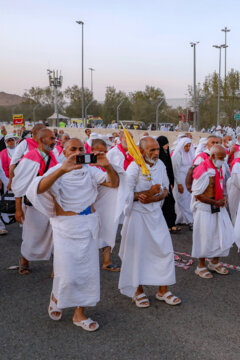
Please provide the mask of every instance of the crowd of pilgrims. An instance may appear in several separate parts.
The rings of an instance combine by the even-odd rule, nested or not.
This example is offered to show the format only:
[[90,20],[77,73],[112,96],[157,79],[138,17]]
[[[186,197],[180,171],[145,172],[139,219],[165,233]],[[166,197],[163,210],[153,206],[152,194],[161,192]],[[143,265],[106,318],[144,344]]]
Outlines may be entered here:
[[[180,133],[170,150],[168,138],[164,136],[151,137],[146,131],[137,145],[149,174],[145,175],[143,169],[129,152],[129,142],[123,130],[103,135],[85,129],[85,139],[72,138],[62,130],[50,130],[42,124],[36,124],[31,131],[25,130],[19,138],[16,133],[7,134],[5,127],[1,127],[0,151],[0,175],[2,192],[13,191],[16,203],[15,220],[22,225],[22,238],[18,274],[27,275],[31,272],[29,262],[49,259],[53,256],[53,283],[48,312],[51,319],[57,321],[61,319],[64,308],[74,307],[73,324],[87,331],[96,331],[100,325],[85,315],[85,307],[95,306],[100,299],[99,248],[103,251],[104,258],[101,270],[119,273],[119,289],[122,295],[129,296],[138,308],[149,308],[150,303],[143,286],[151,285],[159,287],[154,298],[171,306],[180,305],[181,299],[167,288],[175,283],[174,251],[170,234],[180,234],[182,226],[187,225],[192,233],[192,257],[199,259],[195,275],[210,281],[214,273],[227,276],[228,272],[219,259],[227,256],[234,243],[240,247],[240,212],[238,208],[240,197],[240,136],[235,131],[230,134],[223,130],[201,138],[198,144],[192,144],[192,133]],[[121,266],[112,262],[111,253],[115,245],[117,230],[122,223],[120,251]],[[76,154],[93,153],[97,156],[97,164],[76,164]],[[4,223],[9,216],[1,213],[0,235],[8,234]]]

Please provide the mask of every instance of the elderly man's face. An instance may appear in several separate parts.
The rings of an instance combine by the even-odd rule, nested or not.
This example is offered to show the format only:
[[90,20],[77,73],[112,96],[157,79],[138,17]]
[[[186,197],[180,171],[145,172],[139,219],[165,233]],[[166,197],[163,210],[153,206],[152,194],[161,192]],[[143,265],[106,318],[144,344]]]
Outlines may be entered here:
[[219,139],[217,138],[212,137],[208,139],[207,144],[207,148],[210,150],[212,146],[219,144]]
[[153,165],[154,164],[156,163],[159,158],[159,146],[158,142],[153,139],[151,139],[146,143],[145,147],[141,152],[146,162]]
[[[66,148],[63,151],[65,157],[67,158],[74,154],[75,155],[85,154],[84,153],[84,146],[81,140],[73,139],[72,140],[68,140],[70,141],[66,144]],[[75,159],[76,161],[76,158]]]
[[63,149],[65,143],[70,139],[69,135],[63,135],[61,139],[60,145]]
[[53,132],[49,130],[44,137],[44,138],[41,139],[41,141],[43,145],[44,150],[48,152],[53,150],[56,144],[56,142],[55,137]]

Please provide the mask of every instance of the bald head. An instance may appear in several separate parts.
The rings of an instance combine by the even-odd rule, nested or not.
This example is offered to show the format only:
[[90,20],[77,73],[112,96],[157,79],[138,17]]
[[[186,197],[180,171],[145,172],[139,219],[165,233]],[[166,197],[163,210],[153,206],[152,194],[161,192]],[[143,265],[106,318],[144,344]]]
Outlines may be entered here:
[[226,151],[222,145],[215,145],[211,147],[210,154],[210,159],[215,166],[219,168],[220,167],[222,166],[226,156]]
[[34,125],[34,128],[33,126],[32,131],[33,137],[36,137],[38,133],[41,129],[45,128],[47,127],[43,124],[39,124],[41,123]]
[[43,128],[38,131],[37,136],[38,148],[42,151],[46,153],[48,153],[53,150],[56,144],[55,137],[54,133],[49,129],[45,128]]
[[37,133],[37,140],[39,144],[39,140],[46,137],[47,136],[51,134],[53,134],[54,135],[52,131],[49,129],[45,127],[41,128],[40,128]]
[[84,150],[84,145],[82,141],[80,139],[76,138],[73,138],[69,140],[64,144],[64,148],[63,152],[65,157],[67,158],[71,156],[72,155],[78,155],[83,154],[85,149]]

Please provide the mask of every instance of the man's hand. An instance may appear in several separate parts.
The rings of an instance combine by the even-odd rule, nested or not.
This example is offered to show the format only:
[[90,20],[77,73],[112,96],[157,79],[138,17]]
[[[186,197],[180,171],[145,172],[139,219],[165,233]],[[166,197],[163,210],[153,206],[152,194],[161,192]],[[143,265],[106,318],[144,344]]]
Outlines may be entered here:
[[16,208],[15,217],[16,221],[20,224],[22,224],[24,219],[24,214],[22,208],[18,208],[17,210]]
[[67,173],[73,170],[80,169],[82,168],[82,165],[80,164],[76,164],[76,156],[77,155],[73,154],[67,158],[64,162],[61,168],[65,173]]
[[184,188],[182,184],[178,184],[178,192],[182,194],[184,193]]
[[154,186],[153,184],[149,190],[149,195],[152,196],[153,196],[160,193],[161,192],[161,188],[160,184],[155,184]]
[[226,198],[222,198],[224,199],[221,199],[217,201],[216,202],[216,206],[223,207],[225,207],[227,203],[227,199]]
[[97,157],[97,163],[93,165],[103,167],[105,168],[109,166],[110,164],[104,152],[94,152],[94,155],[98,156]]
[[154,202],[153,199],[153,198],[154,197],[143,194],[139,194],[138,199],[141,203],[146,204],[148,204]]

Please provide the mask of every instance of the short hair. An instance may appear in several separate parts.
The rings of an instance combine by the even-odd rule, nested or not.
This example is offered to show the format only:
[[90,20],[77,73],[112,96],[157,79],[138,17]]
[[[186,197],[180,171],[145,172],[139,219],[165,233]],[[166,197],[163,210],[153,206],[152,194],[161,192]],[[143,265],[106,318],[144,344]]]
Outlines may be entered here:
[[90,128],[86,128],[85,131],[86,134],[88,130],[89,131],[90,130],[91,132],[91,129]]
[[32,133],[33,135],[37,135],[37,133],[42,129],[47,127],[43,124],[39,123],[35,125],[34,126],[32,129]]
[[208,141],[210,138],[214,138],[218,139],[219,137],[220,136],[213,135],[209,135],[207,138]]
[[106,142],[102,139],[94,139],[92,140],[92,144],[91,148],[93,149],[99,145],[101,145],[107,148],[107,146]]
[[71,138],[67,141],[66,141],[64,145],[64,149],[66,149],[69,143],[70,142],[74,140],[76,140],[82,143],[83,144],[82,140],[78,138],[74,137],[76,138]]
[[217,145],[213,145],[210,150],[210,155],[211,157],[214,153],[215,156],[216,152],[218,152],[219,150],[223,150],[226,154],[226,151],[224,147],[220,144],[215,144]]
[[41,128],[37,133],[37,141],[39,142],[40,139],[45,137],[49,131],[50,132],[53,133],[52,130],[49,129],[45,127],[43,128]]
[[149,136],[144,136],[146,137],[142,137],[139,142],[139,148],[141,149],[145,149],[147,144],[149,140],[150,139],[156,141],[158,143],[157,140],[154,139],[153,137]]

